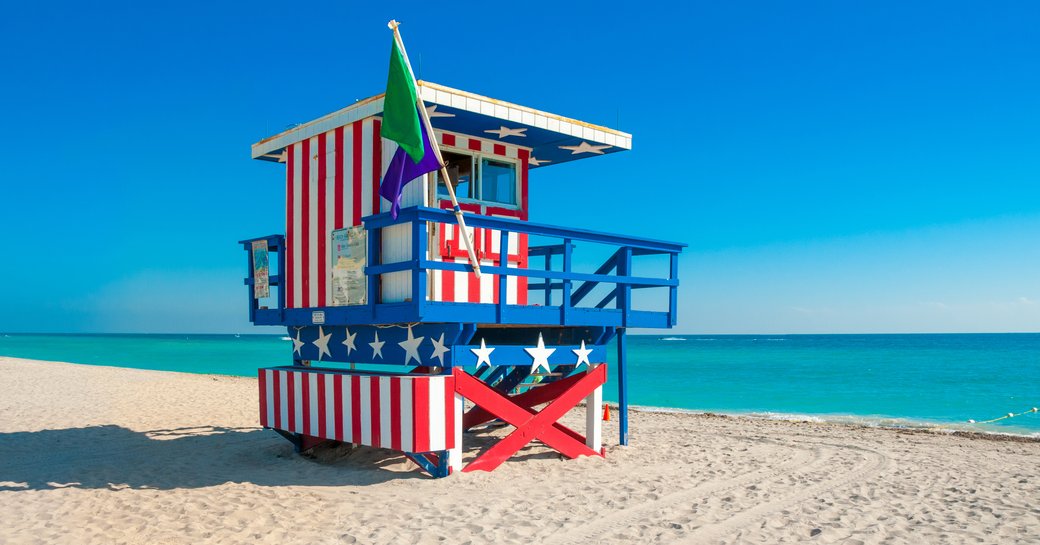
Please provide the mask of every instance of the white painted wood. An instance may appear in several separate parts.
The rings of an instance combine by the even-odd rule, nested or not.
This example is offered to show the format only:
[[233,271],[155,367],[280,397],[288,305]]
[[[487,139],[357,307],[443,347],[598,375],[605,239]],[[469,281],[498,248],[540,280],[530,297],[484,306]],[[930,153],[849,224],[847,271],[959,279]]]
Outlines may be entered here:
[[445,402],[446,402],[444,393],[445,385],[445,377],[430,377],[429,382],[429,415],[430,421],[429,425],[430,449],[434,451],[445,449]]
[[453,472],[461,471],[462,467],[463,433],[463,426],[464,402],[463,398],[459,393],[454,393],[454,430],[451,431],[454,435],[454,443],[455,447],[449,450],[448,460],[449,466]]
[[318,240],[321,235],[320,228],[318,224],[318,210],[320,186],[318,182],[318,154],[319,150],[317,137],[312,137],[309,142],[309,156],[305,158],[309,166],[309,173],[307,183],[309,188],[308,203],[308,271],[305,272],[310,280],[308,292],[308,298],[311,307],[316,307],[322,303],[318,300]]
[[586,398],[586,445],[597,453],[601,451],[602,445],[602,386],[599,386],[590,394]]
[[302,308],[302,290],[303,280],[302,257],[302,197],[302,143],[298,143],[293,146],[294,162],[292,175],[293,205],[293,234],[290,247],[293,257],[292,277],[293,281],[293,307]]

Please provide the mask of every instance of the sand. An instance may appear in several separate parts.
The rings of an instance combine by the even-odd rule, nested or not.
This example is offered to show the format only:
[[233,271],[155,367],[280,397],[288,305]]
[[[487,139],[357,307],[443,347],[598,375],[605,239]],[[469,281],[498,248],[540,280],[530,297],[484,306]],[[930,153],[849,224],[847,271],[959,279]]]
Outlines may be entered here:
[[[565,459],[536,443],[492,473],[464,473],[437,480],[424,476],[400,455],[380,449],[321,449],[311,459],[294,454],[288,441],[256,425],[256,380],[0,358],[0,544],[350,543],[1040,543],[1040,443],[823,424],[684,414],[634,412],[630,447],[608,446],[606,458]],[[609,445],[616,441],[616,421],[603,429]],[[470,445],[486,444],[491,438],[466,434]]]

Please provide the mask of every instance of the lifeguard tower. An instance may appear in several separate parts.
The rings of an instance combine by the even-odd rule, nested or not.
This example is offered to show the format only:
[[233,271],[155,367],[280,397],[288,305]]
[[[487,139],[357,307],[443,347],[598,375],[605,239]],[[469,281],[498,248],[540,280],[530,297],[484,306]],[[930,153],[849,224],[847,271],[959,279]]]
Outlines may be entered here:
[[[442,477],[454,470],[492,470],[534,438],[568,456],[601,455],[602,388],[607,378],[607,350],[616,342],[620,443],[627,444],[626,331],[630,328],[670,328],[676,324],[678,257],[684,244],[528,222],[532,202],[552,198],[551,188],[540,187],[532,171],[630,149],[630,134],[421,81],[417,86],[449,173],[447,181],[434,171],[406,185],[396,220],[379,194],[380,178],[398,145],[379,136],[384,95],[375,96],[252,145],[252,157],[285,169],[285,233],[240,242],[249,254],[249,319],[256,325],[286,326],[292,341],[292,365],[259,370],[260,421],[287,438],[301,451],[326,440],[400,450],[433,476]],[[463,434],[497,418],[517,429],[463,465]],[[559,418],[584,399],[587,423],[583,435],[559,423]],[[451,183],[465,214],[468,234],[459,231],[444,184]],[[479,278],[467,258],[462,236],[468,236],[481,265]],[[661,271],[655,274],[633,272],[646,259]],[[594,181],[582,180],[589,191],[597,191]],[[633,302],[633,291],[651,296]]]

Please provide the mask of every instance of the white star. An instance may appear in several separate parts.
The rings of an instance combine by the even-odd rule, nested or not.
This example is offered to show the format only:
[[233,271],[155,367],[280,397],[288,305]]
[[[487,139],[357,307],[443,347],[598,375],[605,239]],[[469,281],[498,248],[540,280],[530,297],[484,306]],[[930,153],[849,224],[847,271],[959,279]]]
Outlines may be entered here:
[[433,343],[434,347],[433,353],[431,354],[431,358],[437,358],[442,367],[444,362],[443,357],[444,353],[449,352],[449,349],[444,346],[444,333],[442,333],[439,339],[435,340],[431,338],[431,342]]
[[537,167],[544,163],[549,163],[552,161],[539,159],[535,158],[533,155],[528,158],[528,163],[532,166]]
[[478,369],[483,365],[491,366],[490,355],[495,349],[494,347],[490,348],[486,347],[485,341],[482,337],[480,348],[478,349],[470,349],[473,354],[477,356],[478,359],[476,368]]
[[412,328],[408,327],[407,339],[398,343],[401,348],[405,350],[406,354],[406,360],[403,364],[407,365],[412,359],[414,359],[421,364],[421,359],[418,353],[418,347],[425,337],[413,337]]
[[527,127],[511,129],[501,125],[500,128],[496,130],[486,130],[483,132],[490,134],[496,134],[500,140],[511,136],[526,137],[525,133],[527,129]]
[[582,340],[580,349],[572,349],[572,351],[577,357],[577,362],[575,365],[575,369],[583,364],[587,366],[591,366],[591,362],[589,360],[589,355],[594,349],[586,349],[585,341]]
[[592,145],[587,142],[583,141],[577,146],[558,146],[562,149],[570,150],[572,155],[586,153],[603,154],[603,150],[612,147],[608,145]]
[[350,334],[349,328],[345,328],[346,334],[346,339],[341,343],[347,347],[347,355],[350,355],[351,351],[356,350],[355,341],[357,333]]
[[534,373],[543,366],[547,373],[551,371],[548,362],[548,357],[554,353],[556,349],[549,349],[545,348],[541,333],[539,333],[538,344],[537,348],[524,348],[525,351],[531,356],[533,360],[531,372]]
[[381,350],[385,342],[379,340],[378,331],[375,331],[374,336],[374,341],[369,344],[373,351],[373,360],[377,357],[382,358]]
[[305,344],[300,338],[300,333],[301,333],[300,329],[297,329],[297,336],[292,340],[294,345],[294,353],[301,356],[301,347]]
[[443,117],[448,118],[455,117],[455,114],[444,112],[438,112],[437,109],[438,105],[432,105],[425,108],[430,119],[434,118]]
[[312,343],[318,348],[319,354],[318,360],[321,361],[322,355],[327,355],[331,357],[331,354],[328,347],[328,344],[331,338],[332,334],[324,334],[322,326],[319,326],[319,337]]

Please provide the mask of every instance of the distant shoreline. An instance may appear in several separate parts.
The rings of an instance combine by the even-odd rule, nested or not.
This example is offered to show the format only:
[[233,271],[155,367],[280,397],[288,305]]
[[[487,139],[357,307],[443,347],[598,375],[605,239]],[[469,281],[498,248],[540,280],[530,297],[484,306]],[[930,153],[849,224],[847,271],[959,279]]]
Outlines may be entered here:
[[[928,433],[994,440],[1021,441],[1040,441],[1040,432],[1019,432],[988,429],[970,429],[969,425],[945,422],[931,422],[919,419],[845,414],[810,414],[751,411],[725,411],[713,409],[694,409],[630,404],[630,411],[651,414],[676,414],[712,418],[729,418],[797,423],[810,423],[860,428],[881,429],[912,433]],[[54,364],[130,370],[153,373],[168,373],[193,376],[210,376],[239,380],[256,381],[254,376],[213,373],[202,373],[157,369],[146,369],[116,365],[94,364],[12,357],[0,355],[0,365],[7,360],[31,363]],[[609,401],[607,405],[616,410],[617,402]]]

